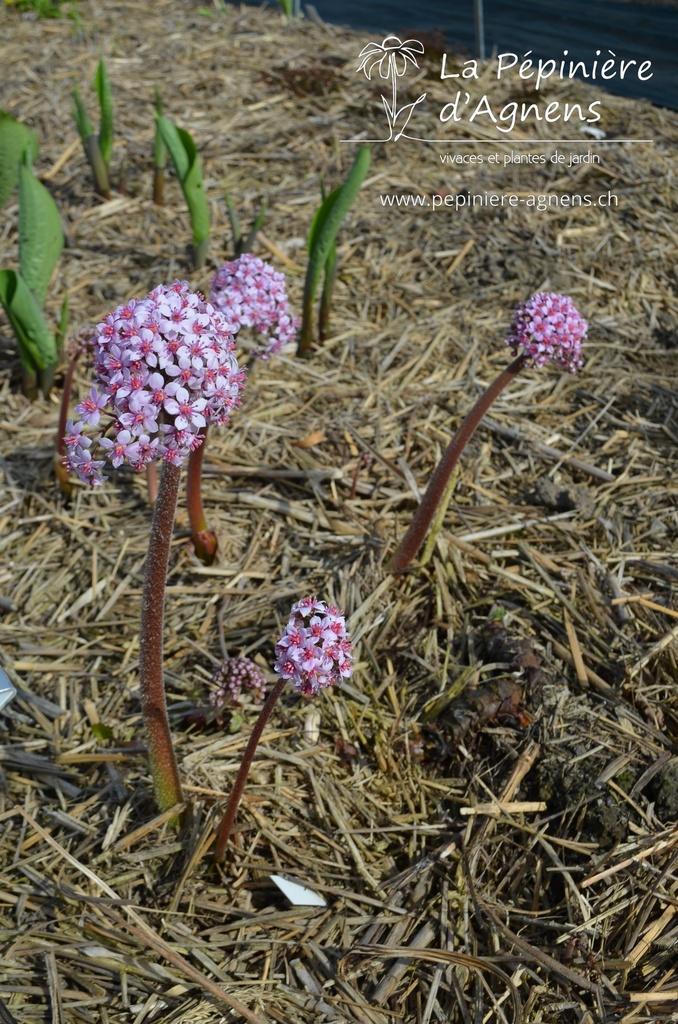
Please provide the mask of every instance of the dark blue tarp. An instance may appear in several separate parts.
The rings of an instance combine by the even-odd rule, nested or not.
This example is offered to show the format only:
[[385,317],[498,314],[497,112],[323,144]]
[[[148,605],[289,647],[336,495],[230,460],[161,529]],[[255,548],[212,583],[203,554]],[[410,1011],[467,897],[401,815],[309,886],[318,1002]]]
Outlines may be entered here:
[[[618,58],[652,61],[653,77],[644,83],[634,75],[623,80],[595,83],[614,93],[647,100],[678,110],[678,6],[597,0],[484,0],[486,54],[491,54],[493,48],[522,54],[531,49],[536,57],[560,59],[565,48],[570,52],[567,57],[591,63],[597,50],[613,50]],[[391,32],[398,35],[407,30],[442,30],[451,47],[455,43],[473,53],[474,47],[473,2],[469,0],[452,4],[447,0],[392,0],[376,0],[370,3],[354,0],[311,0],[323,20],[374,33],[375,42]]]

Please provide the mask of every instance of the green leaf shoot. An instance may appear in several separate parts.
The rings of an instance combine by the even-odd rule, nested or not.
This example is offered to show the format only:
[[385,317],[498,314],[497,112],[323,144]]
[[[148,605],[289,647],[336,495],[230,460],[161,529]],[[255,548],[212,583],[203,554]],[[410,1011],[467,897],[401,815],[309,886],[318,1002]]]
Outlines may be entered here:
[[303,297],[302,324],[297,354],[303,357],[308,356],[313,341],[312,316],[314,299],[321,276],[326,268],[339,230],[344,219],[353,203],[368,172],[371,158],[370,148],[364,145],[359,148],[349,174],[341,188],[332,192],[323,201],[312,222],[309,234],[309,257]]
[[19,258],[21,278],[31,290],[39,305],[43,306],[49,282],[63,247],[64,239],[60,216],[56,204],[49,191],[33,174],[30,161],[30,154],[27,149],[19,171]]
[[20,274],[13,270],[1,270],[0,275],[0,300],[14,332],[21,361],[25,371],[29,375],[39,376],[42,371],[49,371],[57,362],[57,353],[55,340],[46,325],[36,298]]
[[110,82],[103,59],[99,61],[94,78],[94,87],[98,98],[100,111],[99,146],[107,171],[110,164],[113,146],[113,113]]
[[77,86],[73,87],[73,115],[79,135],[84,146],[86,146],[87,140],[90,136],[94,135],[94,128],[89,120]]
[[70,310],[68,293],[66,293],[63,299],[60,314],[59,323],[56,332],[56,345],[59,358],[62,358],[65,340],[68,327]]
[[0,207],[5,203],[17,185],[19,178],[19,168],[25,151],[29,152],[31,162],[37,158],[39,150],[37,138],[35,134],[23,124],[4,111],[0,111]]
[[169,119],[163,116],[158,118],[157,122],[163,141],[167,148],[181,186],[188,207],[193,237],[194,251],[194,264],[197,268],[203,264],[210,231],[210,221],[209,208],[205,194],[200,161],[196,145],[188,132],[179,128]]
[[242,252],[241,246],[243,237],[239,218],[235,207],[228,192],[224,192],[224,196],[233,238],[233,250],[237,258]]
[[241,252],[251,252],[251,250],[257,235],[263,223],[269,205],[265,202],[255,220],[247,236],[241,246]]
[[153,202],[157,205],[164,206],[164,190],[165,170],[167,159],[167,148],[163,140],[158,121],[163,115],[163,109],[159,91],[156,84],[155,93],[156,127],[154,141],[154,168],[153,191]]

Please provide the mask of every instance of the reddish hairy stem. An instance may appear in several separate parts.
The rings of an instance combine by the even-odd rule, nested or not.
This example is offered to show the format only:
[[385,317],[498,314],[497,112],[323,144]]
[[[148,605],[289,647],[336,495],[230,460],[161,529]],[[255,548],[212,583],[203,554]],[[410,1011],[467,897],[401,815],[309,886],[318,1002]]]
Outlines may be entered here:
[[64,442],[64,438],[66,431],[66,425],[74,375],[76,366],[81,353],[79,349],[73,356],[68,365],[64,379],[57,431],[56,446],[56,451],[58,456],[65,456],[66,450]]
[[231,834],[240,802],[258,743],[275,705],[284,688],[286,680],[279,679],[269,694],[256,722],[247,744],[229,800],[224,816],[218,829],[214,853],[215,860],[219,861],[223,858],[227,844]]
[[206,444],[208,427],[204,426],[200,431],[203,439],[202,444],[191,452],[188,463],[187,486],[187,505],[193,542],[196,554],[205,565],[211,565],[214,561],[216,555],[218,544],[216,536],[209,528],[206,519],[202,502],[202,467],[204,451]]
[[165,590],[170,546],[174,522],[180,478],[180,468],[165,462],[161,476],[157,500],[154,506],[145,571],[141,616],[139,663],[142,712],[147,734],[148,752],[156,799],[161,812],[168,809],[183,800],[179,773],[169,727],[163,673],[163,635]]
[[64,379],[58,424],[57,428],[55,460],[54,464],[56,477],[63,492],[68,496],[72,493],[72,486],[68,478],[68,472],[63,463],[66,452],[66,447],[64,441],[74,375],[76,366],[81,353],[79,349],[69,362]]
[[464,419],[444,453],[430,481],[427,489],[407,532],[401,541],[389,565],[390,571],[400,571],[406,568],[416,556],[423,542],[453,470],[462,453],[491,405],[501,392],[516,376],[525,365],[525,357],[521,354],[490,384]]
[[158,491],[158,481],[157,462],[149,462],[146,467],[146,476],[149,504],[154,505],[157,499]]

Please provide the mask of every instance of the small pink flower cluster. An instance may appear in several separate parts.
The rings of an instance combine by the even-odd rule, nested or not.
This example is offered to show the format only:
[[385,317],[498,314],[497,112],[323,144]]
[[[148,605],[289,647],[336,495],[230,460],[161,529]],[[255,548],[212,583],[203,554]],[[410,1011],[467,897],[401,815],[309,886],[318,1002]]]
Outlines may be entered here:
[[69,339],[66,344],[66,353],[69,359],[84,355],[90,363],[93,354],[95,345],[95,336],[92,329],[82,328],[76,336]]
[[253,353],[265,360],[278,353],[284,344],[294,340],[300,322],[291,312],[285,286],[285,276],[257,257],[246,252],[236,260],[225,263],[213,278],[211,288],[211,303],[227,317],[231,331],[235,334],[243,327],[252,328],[265,338],[265,350]]
[[210,694],[210,702],[213,707],[220,710],[229,705],[235,705],[239,700],[244,689],[251,691],[252,699],[257,703],[263,701],[266,692],[267,680],[262,670],[250,658],[242,657],[223,662],[215,671],[212,677],[212,684],[219,688]]
[[505,343],[516,353],[521,346],[525,355],[538,367],[552,359],[562,368],[573,374],[582,366],[581,346],[589,327],[568,296],[549,292],[541,292],[532,296],[528,301],[517,306],[512,331]]
[[97,326],[94,336],[94,367],[96,383],[75,410],[81,422],[67,422],[65,465],[93,487],[102,483],[104,460],[94,460],[90,449],[93,441],[82,432],[85,426],[98,427],[103,413],[111,419],[96,441],[115,468],[127,461],[138,471],[157,459],[179,466],[203,440],[199,430],[207,424],[225,424],[238,401],[245,374],[239,369],[234,354],[235,345],[227,319],[184,282],[178,281],[170,286],[160,285],[147,296],[118,307]]
[[306,597],[293,606],[290,619],[275,650],[276,655],[275,670],[282,679],[291,679],[296,689],[306,696],[316,696],[320,690],[351,676],[353,670],[352,659],[352,646],[344,617],[336,607],[327,605],[316,597]]

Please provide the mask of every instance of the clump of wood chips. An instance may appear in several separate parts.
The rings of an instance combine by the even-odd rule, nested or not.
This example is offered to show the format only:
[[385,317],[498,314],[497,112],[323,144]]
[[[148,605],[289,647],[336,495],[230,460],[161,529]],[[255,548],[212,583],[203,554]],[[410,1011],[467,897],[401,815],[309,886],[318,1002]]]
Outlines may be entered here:
[[[167,596],[166,677],[179,761],[193,809],[190,830],[180,837],[154,812],[143,754],[137,677],[139,605],[150,514],[143,478],[117,471],[104,489],[63,498],[50,471],[60,386],[48,402],[29,403],[18,393],[11,332],[1,321],[0,660],[21,694],[1,716],[0,999],[20,1022],[357,1022],[646,1022],[674,1019],[678,1008],[678,664],[676,461],[678,433],[674,186],[670,164],[678,137],[676,114],[606,94],[604,129],[610,137],[655,138],[656,144],[607,146],[601,166],[445,167],[433,146],[410,142],[374,147],[372,172],[342,230],[331,339],[305,364],[287,356],[252,369],[243,405],[227,429],[212,434],[206,456],[205,503],[222,547],[218,566],[204,569],[189,548],[186,515],[180,503]],[[288,29],[277,12],[229,8],[225,15],[176,0],[108,3],[82,0],[79,21],[33,21],[6,7],[0,14],[4,79],[0,105],[38,131],[42,151],[36,170],[55,193],[69,238],[46,304],[52,320],[68,290],[73,334],[128,298],[179,276],[208,291],[210,273],[232,252],[223,193],[227,189],[245,222],[270,203],[256,252],[286,273],[293,302],[300,308],[308,227],[321,191],[342,182],[355,150],[339,140],[384,129],[379,88],[354,72],[364,37],[304,21]],[[313,591],[344,608],[358,646],[355,678],[311,706],[288,693],[263,738],[241,810],[235,844],[223,870],[212,867],[207,849],[257,710],[247,705],[228,733],[206,715],[211,674],[224,655],[248,655],[271,672],[273,647],[293,601]],[[585,367],[577,377],[531,370],[501,397],[462,458],[453,501],[422,566],[398,579],[382,571],[445,444],[478,393],[510,358],[502,345],[515,303],[542,288],[569,293],[590,324]],[[188,224],[178,183],[170,179],[165,208],[151,205],[154,83],[170,117],[191,131],[200,149],[214,225],[208,270],[187,270]],[[102,52],[114,92],[116,139],[111,173],[125,190],[105,204],[95,198],[70,112],[73,75],[85,93]],[[616,192],[619,207],[545,211],[384,208],[379,194],[444,194],[484,190]],[[287,873],[325,898],[327,907],[291,907],[269,879]],[[11,198],[0,243],[0,266],[17,266],[17,205]],[[604,95],[576,81],[560,87],[569,101]]]

